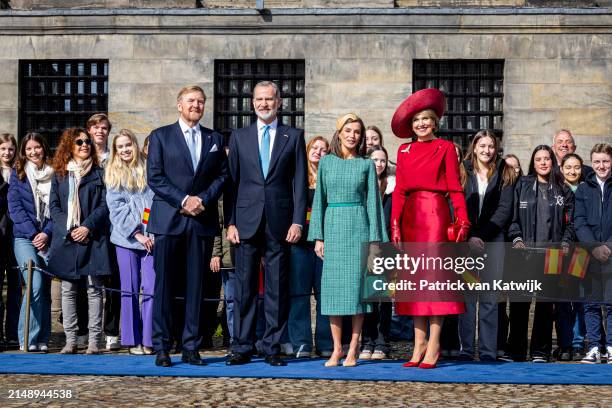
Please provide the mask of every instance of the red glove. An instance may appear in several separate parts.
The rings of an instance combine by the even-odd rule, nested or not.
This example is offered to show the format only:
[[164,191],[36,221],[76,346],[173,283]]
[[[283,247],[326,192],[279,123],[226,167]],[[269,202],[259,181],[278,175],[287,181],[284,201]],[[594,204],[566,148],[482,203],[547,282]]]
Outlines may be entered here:
[[469,221],[458,221],[460,225],[461,226],[457,235],[456,242],[463,242],[467,241],[470,228],[471,225]]
[[391,242],[397,245],[401,243],[402,241],[401,235],[401,231],[397,220],[392,220],[391,227]]

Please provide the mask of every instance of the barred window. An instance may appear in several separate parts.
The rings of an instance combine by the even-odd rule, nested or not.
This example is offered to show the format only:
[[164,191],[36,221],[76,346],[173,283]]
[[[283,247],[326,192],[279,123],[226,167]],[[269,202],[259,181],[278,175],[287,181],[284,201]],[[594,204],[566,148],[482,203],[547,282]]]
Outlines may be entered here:
[[441,119],[439,136],[459,144],[466,149],[472,136],[480,129],[491,129],[501,139],[503,135],[503,82],[504,60],[413,60],[413,90],[417,91],[425,88],[437,88],[445,94],[447,103],[445,116]]
[[19,135],[33,131],[38,132],[45,136],[53,149],[59,144],[59,138],[64,129],[71,127],[84,127],[88,118],[95,113],[107,113],[108,107],[108,60],[21,60],[19,64]]
[[278,114],[280,123],[298,128],[304,128],[304,102],[305,60],[215,60],[214,121],[215,129],[228,137],[232,130],[248,126],[256,121],[256,117],[252,104],[252,92],[254,87],[258,82],[266,80],[272,81],[279,86],[283,102]]

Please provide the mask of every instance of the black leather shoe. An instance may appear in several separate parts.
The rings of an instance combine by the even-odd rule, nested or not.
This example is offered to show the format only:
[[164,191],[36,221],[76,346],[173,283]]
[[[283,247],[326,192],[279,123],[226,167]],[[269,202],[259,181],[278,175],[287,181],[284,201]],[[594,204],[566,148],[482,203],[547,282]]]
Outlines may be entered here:
[[183,350],[181,360],[183,363],[187,363],[191,365],[206,365],[206,364],[201,358],[198,351],[193,351]]
[[226,365],[241,365],[246,364],[251,362],[251,358],[249,355],[240,353],[234,353],[230,355],[226,361]]
[[278,355],[272,355],[270,356],[266,356],[265,358],[265,362],[269,364],[271,366],[285,366],[288,364]]
[[156,366],[166,367],[170,367],[172,364],[169,354],[165,351],[159,351],[156,356],[156,360],[155,362]]

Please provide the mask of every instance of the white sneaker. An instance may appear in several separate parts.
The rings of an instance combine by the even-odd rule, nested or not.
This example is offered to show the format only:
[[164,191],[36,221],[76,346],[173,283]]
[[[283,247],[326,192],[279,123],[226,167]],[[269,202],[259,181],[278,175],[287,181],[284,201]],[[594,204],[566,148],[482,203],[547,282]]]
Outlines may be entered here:
[[387,354],[383,351],[381,350],[375,349],[371,356],[371,359],[374,360],[382,360],[387,358]]
[[306,344],[301,344],[297,352],[295,353],[295,357],[299,359],[300,358],[310,358],[310,351],[306,349]]
[[607,346],[606,348],[606,352],[607,364],[612,364],[612,346]]
[[38,342],[37,347],[40,352],[46,353],[48,352],[48,348],[47,344],[43,343],[39,343]]
[[138,345],[134,347],[130,347],[128,350],[129,354],[138,355],[144,355],[145,353],[143,348],[142,345]]
[[363,360],[370,360],[372,357],[372,350],[368,348],[364,348],[360,353],[358,357],[358,359]]
[[294,355],[294,351],[293,347],[291,343],[282,343],[281,345],[280,343],[281,354],[287,355],[288,356],[292,356]]
[[80,348],[86,348],[88,344],[88,336],[87,334],[85,335],[77,336],[77,347]]
[[581,363],[590,364],[597,364],[601,363],[601,354],[598,346],[595,346],[590,349],[586,355],[581,361]]
[[120,345],[118,336],[106,336],[106,350],[111,351],[116,351],[121,349],[121,345]]

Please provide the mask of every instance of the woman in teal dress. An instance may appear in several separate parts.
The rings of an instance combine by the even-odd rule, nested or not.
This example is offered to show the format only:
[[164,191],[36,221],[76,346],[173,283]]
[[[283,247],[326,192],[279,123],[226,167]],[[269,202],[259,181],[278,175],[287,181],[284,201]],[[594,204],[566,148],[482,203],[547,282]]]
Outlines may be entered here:
[[324,260],[323,267],[321,289],[321,313],[329,316],[334,346],[332,355],[325,366],[337,366],[342,356],[342,316],[352,316],[352,332],[349,350],[342,365],[355,367],[359,348],[358,346],[364,314],[371,311],[371,305],[362,302],[361,296],[363,276],[366,264],[364,243],[384,242],[388,240],[384,225],[384,218],[378,186],[376,172],[372,161],[363,157],[365,153],[365,128],[362,120],[356,114],[347,114],[337,120],[335,133],[330,146],[330,152],[320,160],[309,230],[308,240],[315,241],[315,253]]

